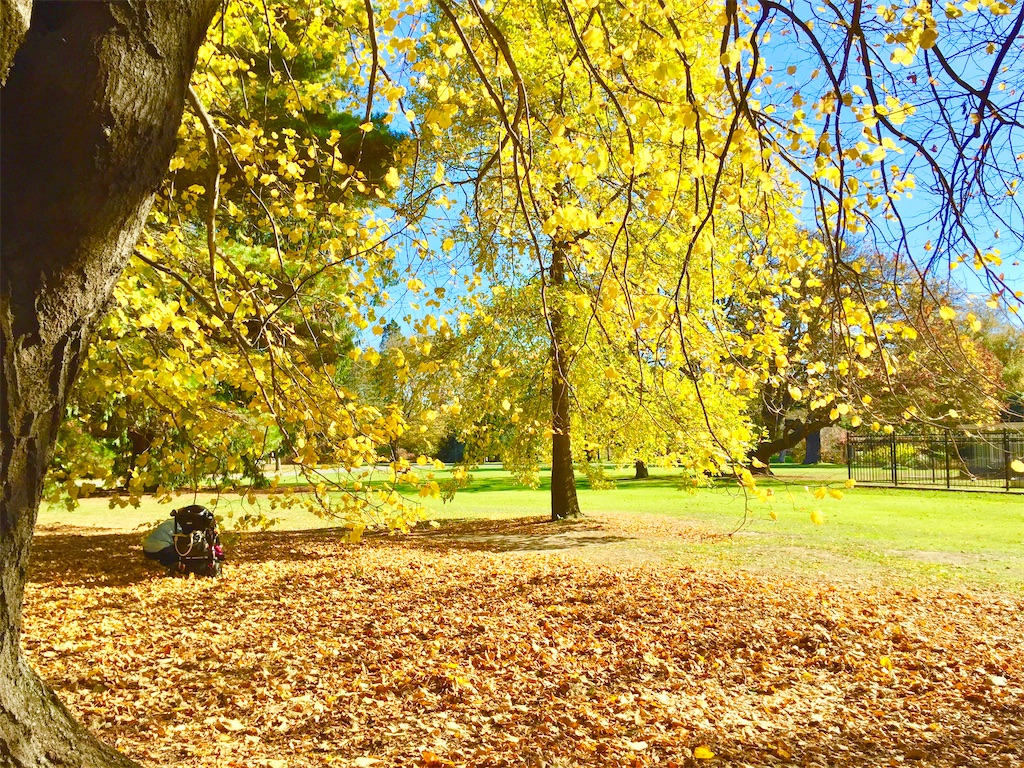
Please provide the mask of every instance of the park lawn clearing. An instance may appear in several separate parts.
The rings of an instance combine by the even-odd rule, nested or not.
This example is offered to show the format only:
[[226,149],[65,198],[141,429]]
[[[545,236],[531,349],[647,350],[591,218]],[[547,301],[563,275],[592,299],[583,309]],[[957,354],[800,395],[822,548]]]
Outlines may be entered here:
[[[644,518],[643,534],[594,541],[587,548],[575,543],[572,548],[597,562],[676,561],[702,568],[736,568],[758,573],[783,573],[802,578],[928,584],[1005,587],[1024,591],[1024,497],[1018,494],[974,493],[875,488],[844,489],[845,467],[804,467],[788,465],[777,470],[778,477],[758,480],[774,494],[767,505],[744,496],[734,484],[724,480],[713,488],[694,488],[692,478],[654,467],[648,480],[632,480],[632,470],[607,470],[616,487],[609,490],[592,490],[584,477],[579,478],[581,507],[587,515]],[[169,515],[171,509],[188,503],[217,504],[218,513],[237,516],[258,511],[280,519],[279,530],[318,529],[332,524],[299,507],[271,509],[266,497],[258,494],[254,505],[238,494],[198,493],[163,505],[145,497],[140,508],[109,509],[109,498],[85,499],[73,513],[54,505],[40,511],[40,531],[136,531],[137,537]],[[472,483],[447,503],[432,499],[423,500],[435,521],[491,521],[546,515],[549,503],[548,473],[542,474],[538,489],[517,486],[510,473],[493,464],[472,471]],[[704,534],[682,538],[652,534],[653,520],[672,520]],[[814,493],[825,483],[844,497],[816,499]],[[813,512],[820,512],[825,524],[815,526],[810,520]]]
[[1017,766],[1024,760],[1024,600],[1012,590],[818,580],[657,560],[597,562],[587,555],[601,541],[631,538],[708,542],[708,531],[670,518],[602,514],[555,526],[539,518],[447,521],[403,537],[372,536],[356,547],[337,529],[252,534],[235,547],[223,580],[165,579],[139,557],[136,534],[53,531],[37,536],[26,603],[24,640],[30,659],[79,718],[135,759],[162,766],[547,766],[840,765]]

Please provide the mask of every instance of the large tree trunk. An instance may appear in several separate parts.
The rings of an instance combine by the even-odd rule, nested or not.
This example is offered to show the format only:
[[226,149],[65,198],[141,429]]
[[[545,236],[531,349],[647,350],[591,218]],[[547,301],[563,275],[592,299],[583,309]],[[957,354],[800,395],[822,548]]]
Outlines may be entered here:
[[806,451],[805,453],[804,464],[816,464],[821,462],[821,431],[818,430],[808,434],[805,444]]
[[31,0],[0,0],[0,86],[4,83],[14,56],[26,34],[30,23],[32,4]]
[[21,616],[29,553],[43,483],[71,386],[79,370],[88,340],[142,229],[155,190],[166,171],[183,109],[184,96],[199,46],[218,3],[210,0],[164,0],[150,3],[46,2],[33,7],[30,28],[15,56],[0,96],[0,198],[4,207],[0,229],[0,386],[0,736],[0,765],[9,766],[127,766],[133,763],[97,741],[79,725],[25,662],[20,648]]
[[649,471],[647,465],[643,460],[637,459],[635,462],[635,479],[645,479],[649,478]]
[[766,440],[756,445],[749,458],[758,460],[763,466],[751,468],[752,472],[770,474],[769,464],[771,457],[782,451],[791,449],[813,434],[819,433],[821,429],[830,426],[835,422],[830,419],[825,419],[807,422],[789,422],[783,431],[773,439]]
[[552,431],[551,516],[553,521],[580,516],[580,511],[577,496],[572,457],[570,427],[570,398],[568,376],[568,358],[562,317],[560,305],[562,289],[566,284],[563,245],[556,243],[552,250],[552,264],[549,272],[550,283],[555,289],[549,312],[552,374]]

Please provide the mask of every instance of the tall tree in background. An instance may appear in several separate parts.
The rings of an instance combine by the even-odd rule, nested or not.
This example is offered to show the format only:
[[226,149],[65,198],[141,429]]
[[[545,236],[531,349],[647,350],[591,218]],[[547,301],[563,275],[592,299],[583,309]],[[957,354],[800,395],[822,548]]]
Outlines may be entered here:
[[994,356],[1001,366],[999,385],[995,394],[1001,401],[1001,420],[1009,422],[1024,422],[1024,334],[997,304],[996,306],[973,307],[978,321],[972,325],[972,339],[974,343]]
[[[977,324],[977,317],[933,280],[924,285],[901,264],[880,254],[862,254],[858,271],[837,270],[820,240],[808,233],[795,271],[784,270],[769,247],[759,253],[774,268],[753,276],[756,280],[730,298],[727,316],[735,364],[757,381],[750,415],[761,436],[749,453],[754,469],[765,469],[771,456],[794,448],[823,429],[843,422],[855,428],[867,419],[873,426],[907,424],[930,428],[991,420],[999,409],[995,391],[999,374],[993,358],[963,330],[941,316],[955,306],[964,313],[969,324]],[[776,346],[766,350],[754,329],[774,326]],[[786,276],[782,287],[762,283],[776,275]],[[852,402],[859,411],[850,417]]]
[[[451,242],[466,243],[486,287],[534,284],[536,305],[520,311],[534,313],[547,334],[551,411],[546,423],[552,467],[551,506],[553,520],[577,514],[573,461],[574,412],[580,412],[580,384],[594,373],[584,361],[606,359],[598,377],[610,392],[645,364],[673,379],[689,379],[709,415],[691,438],[696,445],[718,420],[715,371],[722,352],[702,330],[720,291],[728,291],[730,265],[743,251],[741,200],[751,205],[757,197],[772,212],[783,198],[778,180],[765,173],[740,192],[745,166],[755,157],[749,135],[732,137],[747,153],[717,180],[729,188],[731,208],[718,212],[718,231],[707,225],[703,191],[690,174],[721,147],[702,138],[723,127],[709,105],[719,103],[714,64],[696,53],[714,37],[714,13],[707,7],[682,4],[673,9],[691,32],[681,49],[684,56],[652,42],[672,29],[662,10],[647,7],[624,15],[602,4],[584,10],[566,3],[523,3],[517,14],[491,17],[482,7],[441,3],[443,14],[421,45],[419,70],[430,85],[421,97],[423,144],[433,149],[425,166],[436,171],[418,186],[448,195],[472,188],[465,215],[448,233]],[[710,457],[694,469],[715,471],[729,464],[744,426],[738,423],[735,436],[726,428]],[[669,386],[648,390],[647,399],[679,397],[686,388]],[[505,130],[495,133],[486,117],[493,114]],[[748,212],[752,221],[764,216],[754,205]]]

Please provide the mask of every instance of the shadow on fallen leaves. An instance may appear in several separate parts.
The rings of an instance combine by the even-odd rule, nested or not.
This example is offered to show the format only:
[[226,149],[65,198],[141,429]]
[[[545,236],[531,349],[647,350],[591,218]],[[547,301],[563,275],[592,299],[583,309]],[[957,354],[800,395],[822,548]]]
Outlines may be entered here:
[[[637,519],[629,515],[606,513],[596,517],[584,517],[556,522],[542,516],[498,519],[450,519],[441,521],[434,526],[420,524],[407,535],[395,535],[384,532],[368,532],[363,538],[372,547],[386,541],[389,545],[412,549],[496,552],[556,552],[646,540],[683,538],[695,541],[717,540],[724,538],[671,520]],[[123,586],[164,575],[164,570],[154,563],[144,560],[141,553],[142,534],[111,533],[99,529],[63,525],[40,528],[35,539],[29,578],[33,582],[72,585]],[[317,558],[322,553],[347,544],[348,530],[335,527],[314,530],[250,532],[228,550],[229,562],[236,563],[303,561]]]
[[140,534],[98,533],[93,529],[63,526],[39,531],[34,539],[29,571],[29,581],[34,583],[70,586],[126,586],[146,580],[159,570],[159,566],[144,560],[141,550],[141,538]]
[[[98,533],[93,529],[64,527],[61,531],[45,530],[35,537],[28,580],[33,583],[73,586],[128,586],[166,575],[166,570],[156,563],[145,559],[142,554],[140,534]],[[247,533],[240,542],[228,550],[228,563],[278,562],[315,560],[321,550],[346,545],[349,531],[339,528],[313,530]]]

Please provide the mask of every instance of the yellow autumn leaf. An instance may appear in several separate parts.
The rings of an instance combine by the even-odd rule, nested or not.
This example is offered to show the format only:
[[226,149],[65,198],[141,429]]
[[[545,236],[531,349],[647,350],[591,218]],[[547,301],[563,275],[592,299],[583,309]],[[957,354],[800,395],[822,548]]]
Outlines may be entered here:
[[893,664],[890,658],[886,656],[879,657],[879,665],[884,669],[890,670],[893,668]]
[[893,52],[890,57],[893,62],[899,64],[907,66],[913,63],[914,55],[912,51],[905,47],[900,47]]
[[693,755],[695,759],[705,760],[709,760],[715,757],[715,754],[709,747],[702,745],[694,749]]
[[940,317],[944,320],[951,321],[956,317],[956,311],[949,307],[944,306],[940,308],[939,313]]
[[401,182],[397,169],[395,167],[391,167],[385,176],[385,181],[391,188],[397,188]]
[[1015,460],[1011,462],[1011,468],[1014,472],[1019,473],[1024,473],[1024,463],[1020,460]]
[[815,525],[822,525],[824,522],[824,517],[822,513],[818,510],[814,510],[811,514],[811,522]]

